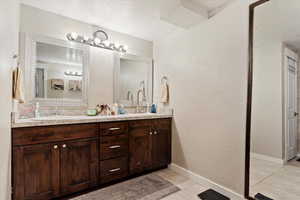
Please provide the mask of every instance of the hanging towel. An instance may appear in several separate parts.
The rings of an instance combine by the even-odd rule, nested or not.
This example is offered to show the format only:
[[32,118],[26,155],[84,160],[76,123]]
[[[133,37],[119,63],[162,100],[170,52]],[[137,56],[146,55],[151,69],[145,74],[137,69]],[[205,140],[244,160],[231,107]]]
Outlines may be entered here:
[[22,71],[20,67],[17,67],[13,72],[13,99],[17,100],[20,103],[24,103],[24,99],[23,82],[23,76]]
[[163,103],[167,104],[168,102],[169,104],[169,86],[167,82],[167,81],[163,82],[161,84],[161,98],[160,102]]

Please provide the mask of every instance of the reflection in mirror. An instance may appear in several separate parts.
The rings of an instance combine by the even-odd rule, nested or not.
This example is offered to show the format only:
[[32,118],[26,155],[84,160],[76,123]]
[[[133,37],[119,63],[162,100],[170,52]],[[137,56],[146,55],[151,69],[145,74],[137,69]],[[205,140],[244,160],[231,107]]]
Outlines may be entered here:
[[134,106],[138,105],[140,106],[144,106],[148,104],[151,104],[152,100],[152,61],[149,59],[144,59],[138,58],[134,56],[124,56],[120,58],[120,62],[117,78],[118,92],[117,96],[118,96],[117,102],[126,106]]
[[37,42],[36,47],[36,58],[35,81],[35,97],[37,98],[64,99],[62,98],[71,99],[82,99],[82,86],[83,64],[83,51],[81,50],[68,48],[40,42]]
[[300,18],[300,0],[294,0],[284,1],[280,0],[272,0],[255,8],[254,25],[253,56],[253,80],[252,103],[251,130],[250,175],[250,196],[260,199],[264,196],[274,199],[287,200],[293,200],[300,199],[300,164],[299,155],[300,150],[299,129],[299,117],[298,119],[300,93],[298,87],[300,80],[298,75],[300,48],[300,23],[298,19]]
[[61,104],[61,103],[75,105],[73,106],[82,105],[86,105],[87,101],[87,79],[89,49],[81,45],[73,44],[70,42],[50,37],[40,35],[22,34],[21,43],[25,45],[24,48],[20,48],[22,52],[21,53],[25,59],[25,70],[26,89],[27,87],[26,96],[28,102],[40,102],[46,105]]

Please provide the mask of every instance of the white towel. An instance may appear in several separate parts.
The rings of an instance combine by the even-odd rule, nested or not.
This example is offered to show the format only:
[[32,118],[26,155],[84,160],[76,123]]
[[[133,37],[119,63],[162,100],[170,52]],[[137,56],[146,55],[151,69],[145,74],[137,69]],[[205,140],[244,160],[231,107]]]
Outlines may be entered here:
[[17,100],[20,103],[24,103],[24,98],[23,81],[23,77],[22,70],[18,66],[13,72],[13,99]]
[[161,85],[161,98],[160,102],[163,103],[167,104],[168,102],[169,104],[169,86],[167,82],[163,82]]

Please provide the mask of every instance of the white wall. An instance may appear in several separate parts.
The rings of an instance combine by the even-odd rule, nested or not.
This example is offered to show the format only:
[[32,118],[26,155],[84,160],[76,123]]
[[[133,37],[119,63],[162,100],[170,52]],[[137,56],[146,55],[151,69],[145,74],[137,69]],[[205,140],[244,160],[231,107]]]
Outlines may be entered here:
[[169,78],[170,90],[170,107],[174,107],[175,111],[173,133],[173,162],[178,165],[194,172],[238,193],[243,195],[244,187],[245,137],[246,111],[247,69],[248,25],[248,1],[235,1],[216,16],[191,29],[171,35],[154,42],[154,57],[157,70],[155,90],[156,100],[158,100],[160,78],[165,75]]
[[11,195],[11,168],[10,170],[11,162],[11,140],[10,125],[11,99],[11,74],[12,66],[16,64],[11,57],[18,52],[18,25],[19,7],[18,0],[10,0],[8,1],[0,1],[0,38],[1,42],[0,49],[0,97],[1,95],[0,104],[1,109],[0,118],[0,184],[0,200],[9,200]]
[[[20,30],[21,32],[37,34],[60,39],[66,40],[66,34],[72,32],[76,32],[83,35],[92,36],[94,29],[91,25],[65,17],[61,16],[25,5],[21,6]],[[89,107],[94,107],[98,104],[103,103],[113,103],[113,80],[114,54],[112,51],[91,47],[90,50],[90,63],[89,67],[90,77],[88,95],[89,103]],[[129,46],[129,54],[152,58],[153,56],[153,43],[142,39],[137,38],[124,34],[104,29],[108,34],[111,41],[119,42],[121,44],[125,44]]]
[[253,86],[252,109],[251,146],[251,152],[281,159],[283,158],[283,95],[283,87],[282,48],[283,50],[281,34],[282,28],[278,26],[279,18],[278,9],[276,2],[272,1],[256,8],[255,13],[254,45],[253,66]]

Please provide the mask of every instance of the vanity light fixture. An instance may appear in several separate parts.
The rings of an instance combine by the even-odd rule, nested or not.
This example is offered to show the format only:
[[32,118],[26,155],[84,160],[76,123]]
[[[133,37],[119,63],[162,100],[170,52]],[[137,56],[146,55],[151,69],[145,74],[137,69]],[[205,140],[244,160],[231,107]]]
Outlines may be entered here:
[[70,33],[69,32],[66,36],[69,41],[71,41],[88,45],[105,49],[116,51],[120,53],[126,53],[128,49],[128,46],[126,45],[121,45],[117,43],[113,43],[108,40],[109,39],[107,34],[105,31],[101,30],[97,30],[97,31],[93,33],[93,38],[92,38],[85,36],[78,35],[78,34],[74,32]]
[[63,73],[67,76],[75,76],[82,77],[82,72],[77,72],[67,71]]

